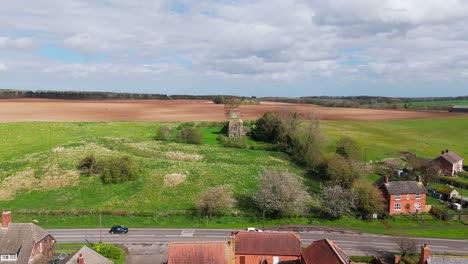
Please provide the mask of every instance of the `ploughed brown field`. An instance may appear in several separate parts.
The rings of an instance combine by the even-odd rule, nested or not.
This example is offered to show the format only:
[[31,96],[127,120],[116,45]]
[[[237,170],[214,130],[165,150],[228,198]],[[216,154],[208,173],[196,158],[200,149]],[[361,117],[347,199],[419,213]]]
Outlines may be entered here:
[[[47,121],[71,122],[90,121],[217,121],[226,120],[223,105],[217,105],[207,100],[105,100],[101,101],[95,100],[65,100],[43,99],[0,99],[0,122]],[[461,113],[414,111],[386,110],[324,107],[313,105],[261,102],[261,105],[240,105],[242,119],[252,120],[257,118],[267,111],[278,111],[291,110],[300,112],[313,111],[320,120],[350,120],[373,121],[417,119],[443,118],[468,115]]]

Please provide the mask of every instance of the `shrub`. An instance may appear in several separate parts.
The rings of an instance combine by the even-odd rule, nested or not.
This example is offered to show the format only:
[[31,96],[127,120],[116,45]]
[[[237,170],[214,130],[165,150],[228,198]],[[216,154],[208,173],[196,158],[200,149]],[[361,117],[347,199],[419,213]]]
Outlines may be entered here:
[[227,147],[234,148],[244,149],[248,147],[248,145],[245,141],[241,140],[238,140],[230,138],[226,138],[226,140],[223,144],[223,147]]
[[101,178],[104,183],[119,183],[133,180],[137,178],[139,171],[139,167],[137,163],[128,156],[124,156],[122,157],[109,159],[104,161],[100,163],[98,171],[101,175]]
[[204,138],[204,136],[202,132],[194,127],[187,126],[182,128],[179,136],[181,141],[192,144],[201,144]]
[[216,96],[213,98],[213,102],[216,104],[224,104],[225,102],[225,97],[223,96]]
[[109,259],[115,262],[116,263],[124,263],[125,259],[125,251],[121,248],[117,246],[112,244],[101,243],[97,243],[92,246],[92,247],[96,252]]
[[90,155],[81,160],[78,166],[78,167],[81,171],[83,175],[90,176],[91,176],[97,172],[97,161],[94,155]]
[[441,220],[446,220],[448,216],[448,209],[444,208],[442,209],[434,205],[432,205],[430,210],[429,212]]
[[279,139],[282,127],[282,123],[280,117],[275,113],[271,112],[267,112],[261,117],[255,121],[255,124],[250,133],[250,136],[255,140],[267,142],[276,143]]
[[156,138],[157,140],[161,140],[166,141],[170,139],[171,131],[171,127],[168,125],[162,125],[160,126],[159,126],[156,132]]
[[218,142],[223,143],[227,141],[227,137],[222,134],[219,134],[216,139]]
[[373,259],[373,257],[371,256],[350,256],[350,259],[355,262],[358,262],[371,263],[371,262]]

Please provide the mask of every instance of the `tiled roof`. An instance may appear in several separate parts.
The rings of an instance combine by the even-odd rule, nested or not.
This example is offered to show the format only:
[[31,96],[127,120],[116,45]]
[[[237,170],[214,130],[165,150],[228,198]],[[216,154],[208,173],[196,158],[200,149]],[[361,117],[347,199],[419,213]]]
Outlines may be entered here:
[[68,264],[77,264],[78,262],[78,257],[79,257],[81,253],[84,259],[84,263],[88,264],[113,264],[113,262],[96,252],[92,249],[86,246],[84,246],[79,250],[72,256],[68,258],[67,257],[68,261],[61,263]]
[[423,184],[415,181],[395,181],[391,182],[385,183],[383,185],[389,194],[425,194],[427,193],[427,189],[425,188]]
[[302,254],[303,259],[305,264],[346,264],[350,263],[350,259],[345,252],[331,241],[327,239],[315,241],[305,249]]
[[449,162],[449,163],[454,164],[464,159],[462,159],[462,158],[455,153],[451,151],[447,151],[449,152],[443,154],[436,158],[436,159],[440,159],[440,158],[444,159]]
[[[34,244],[35,244],[50,234],[47,231],[36,225],[31,223],[10,223],[6,229],[0,229],[0,253],[7,254],[15,254],[19,252],[17,263],[27,263],[31,254]],[[10,262],[0,262],[0,264],[7,263],[12,263]]]
[[168,264],[190,264],[194,263],[215,264],[228,264],[231,256],[231,251],[229,246],[227,242],[174,242],[169,244]]
[[282,256],[300,256],[301,252],[301,241],[299,236],[292,232],[252,232],[240,231],[235,234],[235,251],[236,255],[259,255]]

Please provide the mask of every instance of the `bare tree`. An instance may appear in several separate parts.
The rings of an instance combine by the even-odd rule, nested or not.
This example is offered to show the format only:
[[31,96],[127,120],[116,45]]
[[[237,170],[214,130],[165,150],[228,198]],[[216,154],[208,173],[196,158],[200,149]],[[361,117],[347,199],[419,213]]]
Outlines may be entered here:
[[213,214],[223,209],[229,209],[233,207],[235,201],[232,197],[231,189],[227,186],[215,186],[217,187],[212,187],[208,189],[202,193],[197,205],[199,209],[207,214],[210,219]]
[[433,182],[437,179],[441,171],[440,164],[436,162],[428,162],[428,163],[421,167],[421,175],[423,178],[426,184],[427,185],[428,185]]
[[414,254],[416,252],[419,242],[415,239],[413,239],[408,237],[400,236],[402,237],[397,237],[395,238],[395,242],[397,245],[400,251],[402,256],[406,256]]
[[256,192],[253,197],[256,204],[262,211],[264,219],[266,212],[274,212],[287,214],[296,213],[301,213],[305,211],[306,205],[310,198],[305,186],[297,175],[287,172],[273,171],[264,169],[260,174]]
[[323,187],[320,193],[320,199],[322,206],[322,210],[329,215],[335,218],[339,218],[345,215],[351,214],[355,208],[355,195],[353,191],[346,189],[338,185],[333,186],[329,186]]

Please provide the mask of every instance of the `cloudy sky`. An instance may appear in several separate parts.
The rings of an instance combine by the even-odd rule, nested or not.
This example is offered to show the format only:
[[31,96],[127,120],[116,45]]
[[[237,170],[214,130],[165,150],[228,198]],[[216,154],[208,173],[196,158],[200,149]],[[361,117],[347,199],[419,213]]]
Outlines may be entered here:
[[238,0],[169,0],[165,1],[133,0],[0,0],[0,89],[113,91],[176,94],[225,94],[257,96],[368,95],[399,96],[445,96],[468,95],[468,0]]

